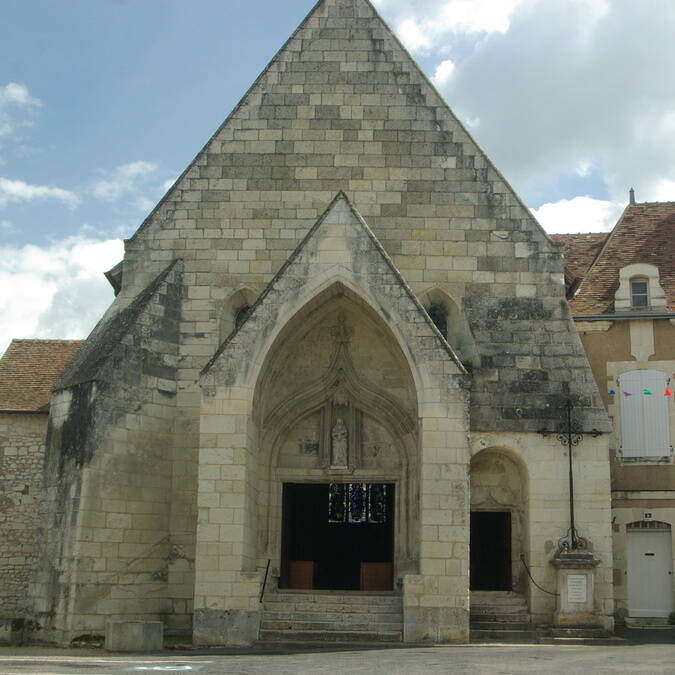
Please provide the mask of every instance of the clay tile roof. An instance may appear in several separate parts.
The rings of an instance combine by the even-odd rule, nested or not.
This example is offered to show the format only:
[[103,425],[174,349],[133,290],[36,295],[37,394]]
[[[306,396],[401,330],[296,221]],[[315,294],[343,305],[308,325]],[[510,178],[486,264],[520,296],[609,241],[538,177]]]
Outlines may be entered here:
[[566,288],[569,292],[575,290],[590,268],[608,237],[607,233],[598,234],[591,233],[587,234],[552,235],[551,240],[564,245],[564,259]]
[[614,312],[614,296],[619,284],[619,272],[626,264],[647,263],[658,267],[660,280],[666,296],[667,311],[675,313],[675,202],[633,203],[626,208],[591,267],[585,275],[574,298],[570,303],[573,314],[582,315],[610,314]]
[[0,361],[0,411],[47,412],[53,386],[63,370],[83,343],[81,340],[44,340],[30,339],[18,340],[14,339]]

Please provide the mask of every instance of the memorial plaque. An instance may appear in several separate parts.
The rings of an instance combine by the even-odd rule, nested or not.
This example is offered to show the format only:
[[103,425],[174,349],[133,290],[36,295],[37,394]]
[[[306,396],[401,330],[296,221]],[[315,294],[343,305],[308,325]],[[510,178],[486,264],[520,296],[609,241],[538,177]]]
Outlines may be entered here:
[[567,599],[569,603],[583,603],[587,602],[587,577],[584,575],[567,575]]

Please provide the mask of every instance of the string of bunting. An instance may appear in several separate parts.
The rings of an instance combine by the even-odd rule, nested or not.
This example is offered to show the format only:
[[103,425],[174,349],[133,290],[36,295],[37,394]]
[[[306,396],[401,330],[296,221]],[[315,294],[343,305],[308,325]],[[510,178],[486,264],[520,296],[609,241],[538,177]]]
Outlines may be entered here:
[[[672,397],[673,395],[672,391],[668,388],[666,388],[663,395],[667,397]],[[653,395],[653,392],[645,388],[640,392],[644,395]],[[633,396],[634,394],[630,392],[622,391],[623,396]],[[613,396],[618,393],[614,390],[609,389],[608,393]]]

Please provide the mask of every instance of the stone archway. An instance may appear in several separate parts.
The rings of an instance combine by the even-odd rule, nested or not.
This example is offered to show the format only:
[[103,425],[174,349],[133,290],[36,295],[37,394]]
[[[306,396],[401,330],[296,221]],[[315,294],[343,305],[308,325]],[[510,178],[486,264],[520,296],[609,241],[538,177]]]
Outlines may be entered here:
[[[526,517],[527,487],[525,468],[505,451],[498,449],[485,449],[471,459],[470,482],[471,536],[471,582],[473,590],[497,590],[524,593],[526,589],[525,573],[519,557],[528,550],[527,539],[528,530]],[[480,557],[483,553],[491,559],[484,564]]]
[[[288,529],[284,535],[284,491],[291,485],[331,485],[365,485],[370,500],[370,486],[387,486],[395,496],[384,519],[392,519],[392,582],[415,570],[415,525],[418,521],[417,401],[413,379],[406,360],[386,324],[371,309],[339,283],[325,291],[290,321],[269,353],[258,380],[254,397],[254,418],[259,440],[257,468],[259,499],[257,513],[258,532],[257,549],[258,565],[270,559],[273,576],[288,584],[284,570],[288,563],[282,552],[288,545]],[[319,562],[314,561],[323,580],[316,587],[332,586]],[[328,499],[323,505],[307,504],[308,508],[325,510],[328,519]],[[344,438],[339,448],[334,437],[338,429]],[[363,528],[353,526],[351,532],[358,539]],[[368,563],[350,557],[350,564]],[[367,513],[363,522],[372,526]],[[307,535],[320,539],[316,531]]]

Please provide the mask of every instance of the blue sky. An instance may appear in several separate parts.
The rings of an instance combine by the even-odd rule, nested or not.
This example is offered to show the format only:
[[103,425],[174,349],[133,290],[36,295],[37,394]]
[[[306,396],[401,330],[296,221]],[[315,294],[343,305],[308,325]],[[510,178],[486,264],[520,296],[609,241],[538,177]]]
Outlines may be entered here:
[[[0,9],[0,313],[0,354],[11,337],[83,337],[113,297],[100,274],[121,258],[121,238],[131,235],[174,179],[180,174],[313,5],[313,0],[31,0],[4,0]],[[675,199],[675,2],[668,0],[375,0],[375,4],[481,145],[549,231],[606,231],[616,220],[633,185],[639,201]]]

